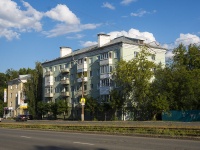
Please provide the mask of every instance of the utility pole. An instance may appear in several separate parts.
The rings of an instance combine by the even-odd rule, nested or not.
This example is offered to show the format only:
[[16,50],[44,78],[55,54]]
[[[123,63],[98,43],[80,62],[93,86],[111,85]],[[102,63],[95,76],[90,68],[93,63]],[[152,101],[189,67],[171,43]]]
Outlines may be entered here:
[[82,96],[81,100],[82,110],[81,117],[81,121],[84,121],[84,107],[85,103],[84,92],[84,75],[82,71]]

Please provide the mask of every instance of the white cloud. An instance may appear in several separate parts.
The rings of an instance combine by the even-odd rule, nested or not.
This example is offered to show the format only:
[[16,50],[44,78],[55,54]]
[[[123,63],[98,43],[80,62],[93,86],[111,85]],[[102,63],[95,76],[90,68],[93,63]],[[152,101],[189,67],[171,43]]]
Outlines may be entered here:
[[75,33],[80,32],[84,30],[93,29],[94,29],[101,25],[99,24],[81,24],[80,19],[65,5],[58,4],[57,6],[49,11],[46,12],[45,15],[46,16],[54,20],[61,22],[62,23],[57,24],[54,28],[48,31],[44,31],[43,33],[48,37],[56,37],[58,36],[67,34],[71,33]]
[[52,30],[43,32],[47,37],[56,37],[62,35],[68,34],[71,33],[75,33],[85,30],[90,29],[94,29],[98,27],[99,26],[101,25],[99,24],[82,24],[84,25],[80,24],[68,25],[69,24],[61,23],[63,24],[59,24],[53,29]]
[[112,10],[116,9],[115,8],[113,5],[107,2],[102,4],[104,5],[102,7],[111,9]]
[[122,0],[121,3],[123,5],[128,5],[133,2],[136,2],[138,0]]
[[58,4],[57,6],[49,11],[46,12],[45,15],[52,19],[57,21],[64,22],[67,24],[80,24],[80,22],[79,18],[77,18],[75,14],[65,5]]
[[156,13],[156,10],[154,10],[151,12],[146,11],[146,10],[141,9],[139,10],[135,13],[131,13],[131,16],[137,17],[141,17],[145,15],[146,14],[151,14]]
[[182,34],[181,32],[179,39],[178,37],[175,41],[175,46],[177,46],[182,43],[183,45],[196,44],[194,43],[200,44],[200,38],[196,35],[194,35],[189,33],[187,34]]
[[[107,34],[110,35],[111,40],[118,37],[122,36],[126,36],[127,37],[141,39],[145,41],[145,43],[150,43],[155,44],[156,41],[155,38],[152,33],[148,32],[140,32],[139,30],[131,28],[129,31],[114,31]],[[85,47],[90,46],[98,43],[96,42],[86,41],[88,42],[83,43],[85,42],[82,42],[82,46]]]
[[108,33],[111,37],[111,39],[113,39],[120,36],[124,36],[132,38],[136,38],[145,40],[146,43],[150,43],[151,42],[156,41],[155,38],[152,33],[148,32],[140,32],[139,30],[131,28],[130,30],[126,32],[127,31],[115,31]]
[[185,34],[181,33],[179,38],[176,39],[175,42],[168,44],[164,44],[161,46],[169,50],[166,54],[166,58],[170,58],[174,56],[173,55],[172,52],[174,48],[178,47],[179,44],[183,44],[183,45],[187,46],[191,44],[195,44],[200,45],[200,38],[196,35],[191,34],[189,33]]
[[81,41],[81,45],[84,47],[87,47],[97,44],[97,42],[90,41],[84,42]]
[[11,0],[1,0],[0,3],[0,23],[1,21],[0,28],[0,37],[4,37],[9,40],[11,40],[14,38],[19,38],[20,34],[20,32],[30,32],[32,29],[36,31],[41,31],[42,29],[42,24],[40,23],[41,17],[42,19],[43,14],[34,9],[29,3],[22,1],[21,1],[26,10],[24,11],[23,12],[17,4],[17,3]]

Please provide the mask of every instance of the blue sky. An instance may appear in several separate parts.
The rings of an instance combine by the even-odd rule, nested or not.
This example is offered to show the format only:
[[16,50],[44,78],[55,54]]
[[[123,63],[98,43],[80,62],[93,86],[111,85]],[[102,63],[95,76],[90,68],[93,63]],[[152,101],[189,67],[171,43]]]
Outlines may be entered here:
[[130,37],[144,39],[146,43],[158,43],[162,46],[169,49],[169,51],[166,56],[169,57],[171,56],[170,50],[174,47],[181,43],[187,45],[191,43],[200,43],[200,8],[199,10],[200,0],[115,0],[44,0],[0,0],[0,68],[0,72],[5,73],[7,69],[19,70],[21,68],[34,68],[36,61],[42,62],[59,57],[60,51],[59,47],[64,46],[70,47],[74,50],[89,46],[97,43],[97,33],[103,33],[110,34],[112,38],[123,35]]

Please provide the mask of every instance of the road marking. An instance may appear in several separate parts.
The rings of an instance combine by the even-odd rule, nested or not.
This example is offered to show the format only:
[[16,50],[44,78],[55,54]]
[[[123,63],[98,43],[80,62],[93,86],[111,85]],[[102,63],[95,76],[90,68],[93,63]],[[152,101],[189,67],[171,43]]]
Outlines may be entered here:
[[88,145],[92,145],[90,146],[95,145],[91,143],[87,143],[77,142],[72,142],[75,144],[79,144]]
[[21,136],[19,137],[26,138],[30,138],[32,137],[25,136]]

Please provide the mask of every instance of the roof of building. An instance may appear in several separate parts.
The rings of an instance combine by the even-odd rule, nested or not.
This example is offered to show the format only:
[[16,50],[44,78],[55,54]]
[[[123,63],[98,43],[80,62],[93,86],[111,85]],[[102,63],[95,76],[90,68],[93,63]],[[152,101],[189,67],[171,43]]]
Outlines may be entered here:
[[32,76],[29,74],[25,74],[27,75],[19,75],[19,77],[12,80],[8,81],[8,83],[19,82],[23,82],[23,83],[27,82],[27,80]]
[[[120,36],[122,37],[118,37],[112,40],[108,43],[102,46],[103,47],[105,47],[120,43],[126,43],[136,45],[145,45],[151,48],[156,48],[166,50],[166,49],[158,45],[144,44],[144,40],[133,38],[126,37],[124,36]],[[63,57],[59,57],[55,59],[48,61],[48,60],[42,63],[43,64],[44,64],[58,60],[72,56],[83,53],[95,50],[96,49],[101,48],[97,46],[99,45],[97,44],[84,48],[75,50],[71,53]]]

